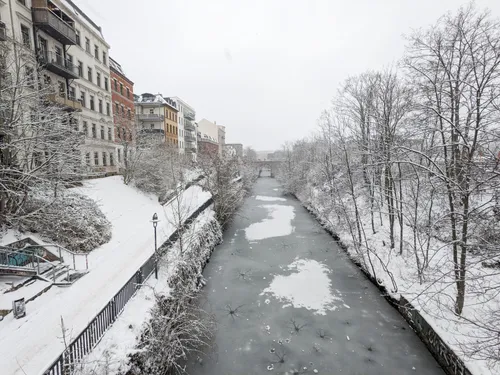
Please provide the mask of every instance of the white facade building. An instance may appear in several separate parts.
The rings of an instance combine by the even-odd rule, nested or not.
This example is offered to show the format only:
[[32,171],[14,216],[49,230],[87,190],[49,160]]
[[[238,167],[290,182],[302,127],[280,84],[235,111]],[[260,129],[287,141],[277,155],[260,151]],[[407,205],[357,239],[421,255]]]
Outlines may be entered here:
[[70,16],[75,20],[76,44],[67,49],[70,55],[79,77],[70,87],[70,91],[82,105],[82,110],[78,122],[79,128],[85,135],[85,144],[82,151],[86,163],[93,166],[95,170],[106,172],[118,172],[114,126],[110,79],[109,56],[109,46],[103,37],[101,29],[70,0],[61,0],[61,4],[70,12]]
[[196,160],[197,148],[197,127],[195,122],[196,114],[195,109],[187,103],[178,97],[170,97],[177,103],[178,115],[178,123],[179,133],[178,137],[179,143],[179,151],[182,153],[187,153],[192,154],[193,160]]
[[0,0],[0,30],[5,27],[5,35],[23,44],[35,53],[39,63],[44,69],[39,78],[42,84],[52,88],[52,94],[48,95],[49,99],[69,111],[73,112],[73,125],[86,135],[85,143],[82,147],[82,160],[98,172],[118,172],[112,113],[108,59],[109,46],[102,35],[101,29],[70,0],[7,0],[7,3]]
[[198,122],[198,131],[201,135],[206,136],[207,136],[212,139],[214,139],[218,144],[219,142],[219,130],[217,124],[208,120],[204,118]]

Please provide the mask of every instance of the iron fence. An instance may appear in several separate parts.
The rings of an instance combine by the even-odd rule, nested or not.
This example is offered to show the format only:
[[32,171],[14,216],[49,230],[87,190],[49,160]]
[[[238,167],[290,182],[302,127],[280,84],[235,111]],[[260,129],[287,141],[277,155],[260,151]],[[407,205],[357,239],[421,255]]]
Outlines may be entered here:
[[[113,324],[128,302],[134,295],[144,282],[153,272],[155,268],[155,254],[153,254],[136,272],[114,296],[79,335],[72,341],[64,351],[50,366],[43,374],[46,375],[69,375],[74,371],[75,367],[81,359],[92,351],[92,350],[102,338],[109,327]],[[189,216],[184,225],[190,224],[196,217],[213,203],[213,199],[210,198],[194,212]],[[176,229],[160,247],[160,250],[165,251],[178,240],[178,232]]]

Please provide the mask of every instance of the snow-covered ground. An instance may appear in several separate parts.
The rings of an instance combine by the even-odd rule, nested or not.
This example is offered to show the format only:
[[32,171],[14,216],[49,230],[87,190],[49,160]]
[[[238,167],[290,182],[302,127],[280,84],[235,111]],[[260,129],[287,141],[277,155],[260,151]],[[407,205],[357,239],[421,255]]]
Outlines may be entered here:
[[[84,358],[80,365],[76,375],[101,374],[115,374],[125,372],[128,361],[127,355],[134,351],[141,333],[144,328],[144,323],[149,321],[151,309],[155,302],[154,294],[168,296],[170,289],[168,285],[168,278],[177,265],[178,258],[178,242],[160,262],[158,278],[150,277],[145,284],[127,304],[122,313],[105,334],[103,338],[89,355]],[[207,208],[191,225],[196,228],[200,228],[214,218],[214,211]]]
[[[500,276],[496,270],[483,268],[479,260],[470,255],[468,261],[468,284],[466,290],[465,305],[461,319],[453,313],[454,296],[456,292],[453,276],[453,264],[452,253],[445,243],[433,238],[430,245],[429,266],[424,275],[425,279],[421,284],[417,274],[414,255],[411,249],[411,229],[405,227],[403,255],[399,255],[397,248],[391,250],[387,242],[389,228],[387,214],[381,214],[385,226],[381,225],[379,219],[375,221],[376,235],[371,232],[370,212],[361,210],[361,219],[367,239],[367,244],[371,251],[367,251],[363,246],[362,254],[356,253],[351,234],[347,228],[337,222],[337,217],[334,212],[328,213],[316,191],[312,190],[307,194],[298,194],[298,198],[318,216],[324,225],[337,234],[348,250],[352,257],[366,263],[365,270],[380,280],[392,297],[398,300],[402,294],[420,313],[439,335],[462,359],[470,371],[475,375],[489,375],[500,374],[500,366],[476,359],[472,359],[465,353],[464,348],[469,347],[473,341],[484,333],[478,327],[468,323],[467,319],[474,321],[481,321],[481,317],[486,315],[487,311],[500,311],[500,297],[493,286],[500,285]],[[399,227],[396,220],[395,233],[399,233]]]
[[[171,208],[161,206],[155,197],[145,195],[134,188],[123,184],[121,177],[116,176],[86,182],[84,186],[77,190],[97,201],[107,218],[112,222],[112,240],[89,254],[89,274],[83,277],[68,288],[52,288],[40,297],[28,304],[26,317],[16,320],[9,313],[0,324],[0,353],[2,374],[39,374],[53,362],[64,349],[61,330],[61,317],[70,338],[76,337],[113,296],[154,252],[154,239],[151,218],[156,211],[160,219],[158,226],[158,243],[162,244],[176,228],[166,219]],[[210,198],[209,193],[196,186],[192,186],[182,194],[182,208],[188,212],[193,212]]]

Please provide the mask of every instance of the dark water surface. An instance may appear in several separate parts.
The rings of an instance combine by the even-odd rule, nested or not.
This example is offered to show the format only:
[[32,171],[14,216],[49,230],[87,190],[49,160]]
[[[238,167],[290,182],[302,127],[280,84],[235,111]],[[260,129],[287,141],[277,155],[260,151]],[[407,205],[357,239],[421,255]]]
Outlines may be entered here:
[[[378,374],[445,374],[424,345],[396,310],[382,297],[380,293],[348,259],[344,253],[331,238],[296,200],[287,197],[285,201],[256,200],[256,196],[282,198],[277,180],[260,177],[254,188],[252,196],[248,198],[224,235],[224,243],[216,248],[203,274],[208,282],[203,291],[208,307],[216,314],[218,325],[214,352],[200,360],[193,357],[188,363],[188,373],[195,375],[295,374],[355,374],[359,375]],[[252,224],[268,220],[249,230],[248,234],[255,237],[285,233],[289,227],[287,217],[293,209],[292,234],[254,240],[247,239],[245,230]],[[288,287],[284,292],[297,298],[293,301],[268,293],[262,294],[271,284]],[[288,268],[294,261],[298,268]]]

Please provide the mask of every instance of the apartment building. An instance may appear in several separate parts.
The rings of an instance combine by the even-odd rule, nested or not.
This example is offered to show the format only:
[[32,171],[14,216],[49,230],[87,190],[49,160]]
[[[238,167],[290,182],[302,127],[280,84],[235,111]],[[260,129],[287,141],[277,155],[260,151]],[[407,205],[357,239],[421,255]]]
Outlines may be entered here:
[[165,142],[166,138],[165,129],[165,113],[166,103],[161,94],[156,95],[148,93],[144,93],[141,95],[134,95],[134,101],[138,136],[144,135],[146,134],[151,136],[158,141]]
[[179,142],[178,111],[177,104],[173,99],[164,96],[165,106],[165,126],[166,140],[168,144],[178,149],[180,145]]
[[113,116],[114,124],[114,135],[117,146],[117,161],[119,166],[123,165],[124,152],[129,152],[124,148],[135,145],[135,136],[136,132],[135,123],[135,116],[134,95],[133,91],[134,83],[126,75],[121,65],[115,60],[110,57],[109,59],[111,83]]
[[178,115],[178,124],[179,134],[178,138],[179,142],[179,151],[182,153],[187,153],[191,155],[192,160],[196,161],[197,147],[197,126],[195,122],[196,112],[192,106],[178,97],[170,97],[177,103]]
[[43,71],[39,79],[40,83],[50,91],[47,99],[73,113],[72,120],[73,126],[85,134],[85,143],[82,147],[82,160],[98,172],[117,172],[111,104],[111,97],[109,86],[108,45],[103,36],[100,28],[80,9],[70,0],[10,0],[6,2],[0,1],[0,29],[5,26],[5,35],[22,44],[34,53]]

